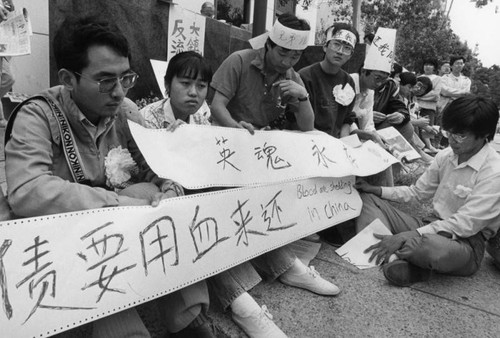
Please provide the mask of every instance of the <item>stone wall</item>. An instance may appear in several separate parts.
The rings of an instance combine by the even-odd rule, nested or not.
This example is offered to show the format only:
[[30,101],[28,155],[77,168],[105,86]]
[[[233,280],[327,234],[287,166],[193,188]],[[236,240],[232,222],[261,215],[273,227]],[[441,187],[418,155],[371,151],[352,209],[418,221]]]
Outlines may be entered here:
[[[131,66],[140,76],[137,85],[129,91],[128,96],[133,100],[149,96],[160,96],[161,92],[156,82],[149,59],[166,60],[167,50],[167,40],[169,5],[157,0],[129,0],[125,1],[115,0],[100,1],[96,0],[51,0],[49,10],[51,43],[57,28],[66,17],[74,14],[83,15],[94,15],[115,22],[128,39],[131,48],[132,56]],[[234,51],[249,47],[247,40],[251,37],[251,33],[212,19],[207,19],[205,41],[205,56],[209,61],[214,71],[227,56]],[[50,65],[51,69],[50,76],[51,85],[58,85],[57,71],[51,49]]]

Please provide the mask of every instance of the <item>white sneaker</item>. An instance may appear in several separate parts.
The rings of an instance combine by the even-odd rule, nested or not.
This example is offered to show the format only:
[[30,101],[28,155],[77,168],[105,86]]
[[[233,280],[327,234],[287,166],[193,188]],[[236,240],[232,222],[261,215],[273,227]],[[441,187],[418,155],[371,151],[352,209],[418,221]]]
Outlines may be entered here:
[[337,286],[330,282],[322,278],[319,273],[315,270],[313,266],[307,267],[308,271],[300,275],[296,275],[286,272],[279,277],[280,281],[285,284],[291,286],[305,289],[310,291],[319,295],[328,296],[334,296],[339,294],[340,290]]
[[242,317],[234,313],[232,315],[233,320],[238,326],[244,330],[247,335],[251,338],[286,338],[287,336],[280,329],[272,320],[272,316],[265,305],[257,311],[253,312],[250,316],[246,317]]

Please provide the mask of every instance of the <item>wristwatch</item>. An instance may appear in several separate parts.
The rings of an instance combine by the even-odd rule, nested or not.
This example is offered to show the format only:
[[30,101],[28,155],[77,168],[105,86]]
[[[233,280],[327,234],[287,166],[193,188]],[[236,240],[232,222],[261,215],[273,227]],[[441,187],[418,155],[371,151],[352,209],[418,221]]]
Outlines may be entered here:
[[308,92],[304,98],[298,98],[298,101],[303,102],[303,101],[307,101],[309,98],[309,94]]

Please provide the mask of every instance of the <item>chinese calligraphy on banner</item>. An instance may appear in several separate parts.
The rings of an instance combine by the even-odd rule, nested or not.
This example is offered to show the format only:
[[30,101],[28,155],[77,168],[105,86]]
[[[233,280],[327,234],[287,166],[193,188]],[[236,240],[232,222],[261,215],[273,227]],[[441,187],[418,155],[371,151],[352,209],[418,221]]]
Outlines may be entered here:
[[[194,125],[182,125],[174,132],[158,129],[148,129],[129,121],[130,129],[135,140],[150,167],[161,177],[175,180],[187,188],[195,189],[213,186],[247,186],[314,177],[342,177],[351,175],[366,176],[378,173],[398,160],[372,141],[365,142],[361,147],[354,148],[335,138],[321,132],[257,131],[252,135],[244,129]],[[163,144],[160,152],[153,144]]]
[[0,223],[0,287],[1,293],[0,328],[9,337],[47,337],[162,296],[243,262],[258,255],[359,215],[362,201],[354,187],[354,177],[299,180],[282,184],[233,189],[181,197],[162,201],[158,207],[125,207],[100,209],[4,222]]
[[203,55],[205,34],[205,23],[206,17],[184,9],[180,6],[175,4],[170,5],[168,30],[167,53],[167,61],[176,54],[185,51],[194,51]]

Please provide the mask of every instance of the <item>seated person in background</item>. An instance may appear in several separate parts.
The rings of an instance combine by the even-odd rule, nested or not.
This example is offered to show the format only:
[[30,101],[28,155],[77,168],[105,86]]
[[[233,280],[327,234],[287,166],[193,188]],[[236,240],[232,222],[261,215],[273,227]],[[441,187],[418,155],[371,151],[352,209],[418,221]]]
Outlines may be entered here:
[[[128,127],[127,119],[143,124],[143,120],[138,112],[137,106],[125,97],[129,89],[134,86],[137,76],[130,67],[130,50],[126,38],[114,24],[94,18],[65,19],[56,33],[53,42],[53,49],[61,84],[41,92],[42,97],[36,97],[19,106],[10,119],[6,135],[6,176],[8,188],[8,200],[16,216],[28,217],[106,207],[157,204],[161,198],[174,197],[182,193],[182,188],[172,181],[160,178],[150,169],[139,150]],[[213,337],[204,314],[209,299],[206,283],[202,281],[161,298],[165,305],[165,319],[172,337]],[[94,337],[151,337],[134,307],[92,322]],[[110,151],[116,149],[127,152],[135,162],[137,171],[127,182],[115,182],[106,170],[105,161]],[[73,147],[66,148],[60,132],[66,125],[70,128]],[[186,291],[195,304],[180,303],[179,298]],[[66,162],[72,151],[76,151],[78,162]],[[77,165],[81,170],[72,170]]]
[[432,127],[431,116],[429,110],[421,107],[419,98],[428,95],[433,89],[433,84],[429,77],[423,76],[419,76],[417,79],[417,83],[412,90],[413,101],[415,109],[414,110],[410,109],[411,124],[416,128],[416,135],[421,138],[425,145],[424,152],[426,153],[433,154],[437,153],[437,149],[432,146],[431,139],[438,134],[438,131]]
[[341,67],[350,59],[359,38],[358,32],[351,25],[344,23],[337,23],[326,30],[326,41],[323,47],[325,54],[323,60],[301,69],[299,73],[310,96],[310,101],[314,111],[314,127],[336,138],[340,138],[355,133],[362,140],[370,139],[381,144],[383,143],[376,132],[359,129],[355,123],[356,115],[353,111],[356,94],[354,80]]
[[[165,128],[173,132],[180,125],[185,123],[203,125],[210,125],[210,110],[205,100],[207,95],[209,84],[212,78],[212,71],[206,59],[196,52],[190,51],[177,54],[170,60],[164,78],[168,98],[153,103],[143,108],[140,112],[145,119],[145,125],[153,129]],[[287,337],[275,324],[268,313],[265,305],[261,308],[247,291],[259,283],[261,278],[250,262],[246,262],[213,276],[207,280],[224,310],[231,308],[233,319],[250,337]]]
[[[484,254],[486,241],[496,234],[500,226],[500,156],[489,144],[493,138],[499,117],[499,110],[493,101],[473,96],[455,99],[443,112],[443,134],[448,137],[450,146],[437,154],[433,162],[413,186],[383,187],[373,186],[359,179],[356,186],[361,193],[363,208],[356,222],[358,232],[378,217],[394,234],[389,236],[374,235],[382,241],[365,249],[377,263],[386,263],[383,267],[384,274],[390,283],[400,286],[408,286],[416,282],[427,280],[433,272],[463,276],[473,275],[479,268]],[[399,210],[387,201],[388,200],[403,202],[432,199],[433,214],[421,219],[407,214]]]
[[[422,76],[429,78],[431,80],[432,90],[431,90],[425,94],[417,95],[417,102],[420,108],[420,116],[423,117],[429,116],[429,125],[431,126],[435,125],[436,121],[436,117],[437,103],[440,97],[441,87],[441,77],[435,74],[438,67],[438,63],[436,59],[431,58],[424,60],[423,67],[424,74]],[[426,148],[429,153],[436,153],[437,149],[430,142],[428,143],[424,141],[426,144]]]
[[372,132],[376,130],[373,117],[374,90],[381,86],[383,82],[387,80],[388,74],[382,71],[365,69],[362,66],[359,73],[352,73],[350,75],[354,82],[356,95],[353,110],[356,115],[357,123],[358,127],[363,130]]
[[313,130],[314,122],[314,114],[309,99],[309,95],[298,73],[294,71],[293,67],[299,60],[307,44],[310,28],[309,24],[291,14],[286,13],[279,16],[269,35],[264,47],[256,50],[248,49],[235,52],[225,59],[214,75],[211,85],[214,89],[215,93],[212,103],[212,114],[217,125],[229,127],[245,128],[252,132],[256,129],[269,128],[289,129],[293,128],[303,131]]
[[374,121],[376,129],[382,129],[391,126],[395,127],[405,138],[408,142],[412,142],[413,132],[413,128],[410,123],[410,118],[408,110],[405,104],[398,95],[400,90],[399,86],[400,80],[400,75],[402,72],[402,67],[395,63],[393,65],[394,69],[391,73],[389,79],[383,83],[380,87],[375,90],[373,110]]
[[412,137],[409,142],[412,146],[419,154],[424,162],[428,163],[432,162],[432,157],[424,152],[423,149],[425,145],[415,131],[413,121],[414,121],[421,126],[428,126],[429,122],[427,118],[418,118],[417,113],[418,109],[413,92],[414,88],[417,84],[417,79],[416,75],[410,72],[404,72],[400,74],[400,89],[397,96],[405,105],[410,117],[410,125],[412,129]]

